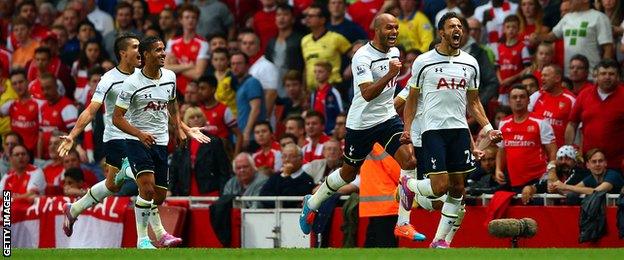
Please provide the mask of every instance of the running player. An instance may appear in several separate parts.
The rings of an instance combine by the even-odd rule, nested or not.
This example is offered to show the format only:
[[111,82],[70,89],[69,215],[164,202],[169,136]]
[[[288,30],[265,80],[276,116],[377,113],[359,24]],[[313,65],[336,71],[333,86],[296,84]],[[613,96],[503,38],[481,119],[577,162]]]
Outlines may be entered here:
[[63,230],[66,236],[71,236],[73,232],[73,225],[79,215],[88,208],[92,207],[107,197],[112,195],[119,190],[122,184],[121,179],[115,180],[116,173],[127,169],[128,163],[122,164],[125,154],[125,140],[127,135],[121,131],[112,124],[112,114],[117,96],[121,89],[123,81],[137,69],[141,62],[138,50],[139,40],[137,36],[128,34],[119,36],[115,41],[114,46],[115,54],[120,62],[118,66],[105,73],[98,84],[89,105],[80,115],[75,126],[67,136],[60,136],[63,140],[58,149],[59,156],[63,157],[73,148],[76,137],[90,124],[100,107],[104,104],[105,112],[104,120],[105,128],[103,136],[104,148],[106,156],[106,179],[96,184],[87,191],[86,195],[74,203],[68,203],[64,205],[65,219],[63,223]]
[[208,142],[209,138],[202,134],[198,128],[189,128],[180,121],[176,99],[176,76],[174,72],[163,68],[166,56],[164,44],[160,38],[152,36],[142,40],[139,45],[139,53],[144,61],[144,66],[140,71],[128,77],[124,82],[121,91],[116,100],[112,121],[115,126],[129,135],[126,140],[126,152],[139,189],[135,204],[135,214],[137,229],[137,247],[141,249],[155,249],[147,234],[148,224],[152,226],[160,245],[168,247],[177,245],[181,243],[181,239],[173,237],[166,232],[160,220],[157,206],[162,204],[166,197],[168,182],[167,146],[169,139],[168,127],[170,123],[177,139],[185,139],[187,135],[201,142]]
[[[448,248],[445,238],[458,218],[464,191],[464,174],[473,171],[475,163],[471,150],[471,139],[466,118],[466,107],[482,127],[490,140],[499,141],[501,137],[500,131],[494,130],[486,116],[478,97],[479,71],[477,61],[467,53],[460,50],[460,43],[463,36],[462,25],[455,12],[449,12],[443,16],[438,24],[438,32],[442,41],[435,49],[420,55],[412,64],[412,77],[410,81],[410,90],[404,110],[405,130],[402,138],[409,140],[411,135],[421,135],[422,150],[417,152],[418,160],[422,163],[426,179],[419,180],[406,176],[401,176],[401,195],[406,201],[405,205],[412,205],[415,191],[420,196],[440,196],[449,193],[442,208],[442,216],[434,239],[430,246],[440,248]],[[420,127],[411,129],[418,109],[420,109],[418,121]],[[422,95],[422,107],[418,108],[417,104]]]
[[[412,155],[408,144],[402,145],[399,139],[403,130],[403,125],[393,106],[393,96],[396,84],[396,79],[401,67],[401,63],[398,59],[399,51],[396,47],[398,31],[398,20],[390,14],[381,14],[374,19],[375,36],[373,41],[360,48],[355,54],[352,60],[352,69],[354,77],[354,96],[346,123],[347,130],[345,141],[344,163],[341,168],[331,173],[315,194],[305,196],[302,212],[300,216],[300,226],[304,234],[309,233],[318,209],[323,201],[330,197],[341,187],[354,180],[367,155],[371,152],[374,142],[382,144],[385,150],[395,158],[401,167],[401,175],[414,175],[416,161]],[[409,223],[409,212],[399,207],[399,217],[395,231],[395,235],[408,238],[412,240],[425,240],[424,236],[416,231]]]

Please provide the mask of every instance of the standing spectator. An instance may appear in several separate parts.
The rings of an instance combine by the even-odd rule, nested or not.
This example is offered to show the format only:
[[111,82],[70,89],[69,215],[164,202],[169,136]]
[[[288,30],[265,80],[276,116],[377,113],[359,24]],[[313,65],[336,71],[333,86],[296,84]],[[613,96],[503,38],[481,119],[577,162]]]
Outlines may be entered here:
[[[546,121],[532,115],[528,110],[529,98],[527,90],[520,86],[514,86],[511,90],[509,96],[509,101],[513,114],[501,121],[499,128],[503,136],[503,140],[498,145],[499,147],[496,162],[496,180],[500,185],[505,185],[513,191],[518,193],[521,191],[523,204],[527,204],[532,196],[536,191],[535,184],[543,177],[544,173],[548,172],[550,176],[554,176],[556,151],[555,137],[551,126]],[[507,175],[503,174],[506,170]]]
[[[582,166],[583,161],[582,157],[574,147],[570,145],[564,145],[558,149],[556,156],[557,156],[556,169],[557,181],[548,186],[547,190],[551,193],[556,192],[560,192],[554,188],[562,184],[575,185],[583,181],[591,173],[587,169]],[[542,193],[545,191],[541,191],[538,187],[538,193]]]
[[37,195],[43,195],[45,192],[45,181],[41,169],[29,163],[30,157],[26,148],[22,145],[18,144],[8,151],[10,158],[11,169],[8,174],[4,175],[0,181],[0,190],[10,190],[12,199],[32,198]]
[[431,43],[434,38],[434,29],[426,15],[419,10],[420,0],[400,0],[399,5],[401,14],[398,16],[399,24],[399,33],[397,41],[408,51],[415,49],[423,53],[427,52]]
[[[0,178],[4,177],[8,172],[10,168],[10,150],[15,146],[19,145],[23,145],[23,139],[18,133],[14,132],[10,132],[2,136],[2,153],[0,157]],[[29,151],[29,155],[33,153]]]
[[214,70],[214,76],[218,81],[217,85],[217,89],[215,93],[215,99],[220,102],[226,104],[231,111],[235,114],[237,113],[236,98],[236,92],[232,84],[232,74],[229,67],[229,60],[230,58],[227,49],[223,48],[218,48],[212,51],[211,60],[211,64]]
[[[565,57],[564,61],[569,61],[571,57],[577,54],[581,54],[587,57],[591,68],[595,67],[601,59],[614,57],[614,50],[611,23],[605,14],[590,8],[590,1],[570,1],[572,12],[565,15],[546,37],[546,40],[564,39],[564,51]],[[565,62],[565,75],[568,76],[570,72],[569,63]]]
[[[303,159],[303,153],[295,144],[290,144],[282,148],[282,156],[284,165],[281,172],[273,175],[269,178],[262,188],[259,196],[302,196],[311,193],[314,186],[314,180],[302,169]],[[295,207],[300,202],[294,202],[292,203],[284,203],[284,207]],[[265,207],[270,208],[274,206],[273,203],[263,203]]]
[[199,36],[196,32],[200,11],[195,5],[183,5],[178,10],[178,14],[181,26],[183,30],[183,34],[167,42],[166,47],[166,54],[165,67],[175,72],[177,76],[176,79],[176,90],[181,95],[185,92],[187,83],[190,81],[198,79],[204,72],[208,65],[208,43],[203,37]]
[[115,30],[103,35],[103,42],[109,57],[116,61],[116,56],[114,50],[114,44],[115,40],[119,35],[126,34],[134,34],[138,36],[142,35],[138,29],[134,27],[132,18],[133,10],[132,5],[126,2],[119,2],[115,9]]
[[265,106],[266,104],[267,117],[271,117],[277,95],[277,89],[282,87],[279,76],[279,68],[265,57],[261,49],[261,43],[258,34],[250,31],[239,33],[240,45],[240,51],[247,55],[250,59],[249,74],[255,78],[261,83],[264,94]]
[[520,19],[520,38],[527,47],[532,51],[537,47],[539,43],[539,39],[546,35],[550,30],[549,28],[543,25],[543,21],[544,15],[542,7],[539,0],[520,0],[520,8],[518,8],[517,14]]
[[377,0],[358,0],[353,3],[347,8],[348,13],[354,22],[364,29],[368,36],[367,39],[372,39],[374,35],[374,31],[372,27],[373,18],[384,9],[383,7],[386,2],[390,3],[395,1]]
[[230,58],[231,70],[234,77],[233,81],[236,81],[238,86],[236,92],[237,114],[238,124],[243,134],[243,139],[238,141],[243,143],[243,147],[247,147],[251,139],[252,130],[255,123],[266,119],[266,110],[263,91],[262,93],[262,84],[255,78],[248,74],[248,57],[243,53],[233,53]]
[[95,0],[85,0],[85,9],[88,13],[87,17],[89,21],[91,21],[94,25],[96,30],[102,35],[106,35],[114,30],[114,26],[113,19],[111,15],[101,10],[98,6]]
[[165,8],[159,13],[158,18],[158,25],[163,35],[162,36],[163,41],[168,42],[175,37],[177,32],[178,26],[176,14],[171,8]]
[[[222,139],[216,136],[208,134],[212,141],[208,143],[200,143],[194,139],[187,140],[186,145],[181,146],[173,153],[169,171],[170,173],[169,189],[174,196],[218,196],[223,190],[224,185],[231,175],[232,170],[226,153],[224,144]],[[197,107],[192,107],[187,109],[183,117],[183,121],[190,127],[203,127],[206,123],[206,119],[201,110]]]
[[476,7],[474,11],[474,17],[484,25],[486,30],[487,40],[489,44],[498,42],[503,36],[503,27],[504,19],[510,15],[517,12],[518,5],[514,3],[507,0],[489,0],[486,4]]
[[22,17],[18,17],[13,20],[11,29],[14,36],[15,34],[16,44],[17,46],[13,51],[11,59],[11,68],[15,69],[18,68],[25,68],[27,63],[34,55],[35,49],[39,48],[40,42],[32,38],[32,30],[31,32],[32,27],[31,22]]
[[534,93],[530,98],[529,110],[535,114],[541,116],[552,126],[555,136],[557,147],[562,147],[565,143],[565,132],[572,109],[576,100],[574,95],[561,85],[562,75],[561,68],[555,65],[550,65],[543,68],[542,75],[542,79],[543,83],[540,91]]
[[[254,165],[252,156],[249,154],[244,152],[237,155],[232,162],[232,166],[234,170],[234,175],[226,183],[221,195],[248,196],[259,196],[262,188],[266,182],[268,178],[266,175],[259,173]],[[244,208],[257,208],[257,202],[250,203],[250,205]]]
[[260,40],[260,52],[263,53],[270,39],[277,35],[278,31],[276,24],[276,0],[260,0],[262,8],[255,13],[253,17],[253,30],[258,36]]
[[[265,51],[265,57],[279,68],[279,79],[283,78],[286,73],[291,70],[302,71],[304,67],[304,64],[301,47],[301,40],[304,35],[299,31],[293,28],[295,21],[292,7],[285,4],[277,5],[276,14],[276,23],[278,30],[278,35],[270,40]],[[286,93],[284,88],[278,87],[277,89],[279,97],[285,97]]]
[[12,86],[17,95],[17,99],[4,103],[0,109],[0,114],[9,116],[11,120],[11,130],[18,134],[23,141],[24,145],[32,155],[35,153],[36,149],[39,127],[39,105],[32,99],[27,86],[25,71],[23,70],[15,70],[11,72],[11,80]]
[[199,8],[202,15],[199,17],[197,33],[202,36],[205,37],[209,35],[228,35],[228,38],[235,38],[235,30],[234,17],[225,4],[217,0],[196,0],[195,3]]
[[597,65],[596,72],[596,86],[583,90],[578,97],[570,115],[570,120],[566,128],[565,137],[566,144],[572,144],[575,139],[579,124],[582,124],[582,150],[587,152],[591,149],[598,148],[608,155],[608,167],[612,169],[620,169],[624,160],[624,150],[619,142],[615,141],[624,135],[624,94],[624,87],[619,86],[619,64],[613,60],[603,60]]
[[305,120],[299,115],[292,115],[287,117],[284,124],[285,124],[285,133],[294,135],[297,139],[297,146],[302,147],[307,143],[306,139]]
[[40,130],[39,139],[37,150],[37,158],[47,159],[49,156],[43,153],[43,149],[49,146],[49,140],[52,134],[52,132],[56,130],[68,133],[76,122],[78,116],[78,112],[72,101],[66,97],[62,96],[58,93],[56,79],[51,75],[46,73],[42,73],[39,78],[43,94],[46,101],[41,107],[40,114],[41,121],[39,127]]
[[573,192],[575,193],[588,195],[598,191],[604,191],[611,193],[618,194],[624,184],[624,180],[619,172],[607,168],[607,163],[608,161],[604,153],[599,149],[595,148],[588,151],[585,156],[586,167],[590,170],[591,174],[575,185],[565,184],[561,182],[557,182],[553,185],[555,190],[561,193]]
[[330,134],[334,128],[337,115],[344,112],[341,95],[336,88],[329,83],[329,77],[332,70],[332,67],[330,63],[326,61],[318,61],[314,67],[314,71],[317,87],[317,88],[311,95],[310,101],[312,109],[324,115],[325,126],[324,127],[326,134]]
[[286,98],[278,98],[277,104],[284,106],[283,110],[282,115],[279,119],[280,122],[282,122],[287,118],[292,115],[296,116],[300,116],[303,112],[309,109],[310,105],[308,96],[304,88],[300,72],[295,70],[291,70],[286,73],[283,79],[284,83],[284,88],[286,92]]
[[255,165],[258,170],[273,172],[271,173],[279,172],[282,167],[282,161],[280,147],[279,143],[273,139],[273,131],[268,121],[258,121],[254,127],[254,139],[259,146],[258,150],[253,153],[253,157]]
[[323,157],[325,158],[314,160],[303,165],[303,169],[306,173],[310,175],[314,181],[315,185],[318,185],[323,183],[328,175],[335,170],[341,167],[343,162],[342,159],[343,152],[341,142],[335,139],[331,139],[324,143],[323,148]]
[[517,83],[520,78],[525,67],[530,64],[530,58],[528,50],[522,41],[520,40],[518,36],[520,21],[517,15],[510,15],[504,19],[504,40],[498,44],[495,49],[497,68],[497,77],[500,83],[499,94],[499,103],[507,105],[509,90],[514,83]]
[[579,95],[584,89],[590,88],[595,86],[589,79],[589,71],[593,68],[590,68],[589,60],[581,54],[578,54],[571,57],[569,63],[569,77],[573,84],[573,88],[572,91],[575,95]]
[[310,162],[314,160],[323,158],[323,144],[330,139],[324,132],[325,120],[322,113],[312,110],[311,110],[306,112],[305,118],[305,122],[306,144],[302,148],[304,154],[303,158],[305,162]]
[[327,29],[338,33],[342,35],[346,38],[352,43],[358,40],[367,40],[368,36],[366,32],[357,24],[346,18],[346,0],[328,0],[328,10],[330,14],[330,21],[327,25]]
[[327,10],[324,6],[317,4],[313,4],[305,10],[305,24],[310,29],[311,33],[305,36],[301,41],[302,54],[305,61],[305,67],[306,87],[310,90],[317,88],[314,78],[314,65],[317,61],[322,60],[329,61],[332,65],[332,72],[330,78],[330,84],[338,84],[342,82],[340,71],[341,65],[341,55],[346,54],[350,50],[351,46],[350,42],[343,36],[334,32],[328,31],[325,26],[329,15]]

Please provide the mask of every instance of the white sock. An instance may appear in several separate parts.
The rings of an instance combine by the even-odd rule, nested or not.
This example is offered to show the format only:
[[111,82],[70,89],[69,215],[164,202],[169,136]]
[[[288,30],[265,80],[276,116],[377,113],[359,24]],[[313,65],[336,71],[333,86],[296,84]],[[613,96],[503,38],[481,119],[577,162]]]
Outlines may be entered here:
[[458,198],[454,198],[448,195],[446,200],[441,211],[442,216],[441,216],[439,224],[433,241],[444,240],[454,224],[458,217],[458,213],[461,203],[462,197]]
[[336,169],[338,170],[333,171],[320,186],[316,193],[309,199],[308,203],[309,207],[313,210],[317,210],[323,202],[334,194],[338,189],[347,184],[347,182],[343,180],[340,174],[340,169]]
[[408,182],[408,188],[417,194],[425,197],[430,196],[434,196],[434,193],[431,184],[431,180],[428,178],[422,179],[424,180],[410,179]]
[[105,198],[112,195],[114,193],[108,189],[105,184],[106,180],[102,180],[91,187],[84,196],[82,196],[79,200],[72,204],[70,211],[70,213],[73,217],[77,217],[79,215],[88,208],[92,207],[98,203],[99,203]]
[[159,213],[158,206],[156,205],[152,205],[151,209],[151,213],[149,219],[149,223],[156,236],[157,240],[160,240],[166,233],[166,231],[161,222],[161,219]]
[[455,221],[454,225],[453,226],[447,235],[445,239],[448,244],[450,245],[452,241],[462,222],[466,212],[465,207],[465,205],[461,205],[457,215],[458,215],[458,217]]
[[140,241],[143,239],[148,238],[148,228],[149,220],[151,213],[151,207],[153,203],[153,200],[149,201],[145,200],[140,195],[136,197],[135,207],[134,209],[135,213],[136,225],[137,229],[138,241]]

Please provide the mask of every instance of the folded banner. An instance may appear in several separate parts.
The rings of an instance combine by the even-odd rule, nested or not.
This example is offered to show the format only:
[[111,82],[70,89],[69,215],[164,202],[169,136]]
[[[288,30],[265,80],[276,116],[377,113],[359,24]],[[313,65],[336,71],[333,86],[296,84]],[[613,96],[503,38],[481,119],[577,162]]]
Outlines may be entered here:
[[75,201],[75,198],[58,196],[56,197],[41,197],[35,198],[32,204],[21,201],[15,201],[12,205],[11,228],[14,248],[110,248],[121,247],[123,232],[124,214],[130,201],[129,197],[108,197],[101,203],[83,212],[78,218],[74,225],[74,231],[72,237],[66,237],[61,229],[64,219],[62,206],[66,203]]

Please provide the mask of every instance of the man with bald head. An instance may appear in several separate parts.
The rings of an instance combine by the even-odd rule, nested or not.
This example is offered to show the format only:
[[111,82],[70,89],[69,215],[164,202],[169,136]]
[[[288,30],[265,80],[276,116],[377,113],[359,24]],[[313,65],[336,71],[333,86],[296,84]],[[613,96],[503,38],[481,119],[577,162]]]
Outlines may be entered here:
[[[320,186],[315,195],[307,195],[304,199],[303,211],[300,217],[300,227],[305,234],[309,233],[318,209],[324,200],[330,197],[341,187],[353,181],[366,157],[370,153],[375,142],[383,144],[386,152],[394,157],[401,167],[401,174],[414,176],[416,163],[408,144],[401,144],[400,137],[403,130],[403,125],[394,108],[393,101],[393,96],[396,85],[396,78],[402,65],[399,59],[399,51],[396,47],[399,28],[398,20],[390,14],[381,14],[374,19],[375,36],[373,40],[357,50],[352,59],[352,67],[354,94],[351,107],[346,120],[346,135],[345,139],[344,160],[342,167],[332,172]],[[399,222],[395,229],[395,235],[414,240],[422,241],[426,238],[416,231],[409,223],[409,211],[399,209]]]

